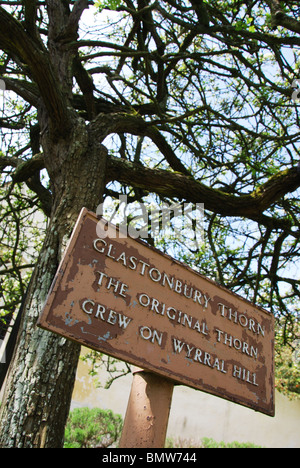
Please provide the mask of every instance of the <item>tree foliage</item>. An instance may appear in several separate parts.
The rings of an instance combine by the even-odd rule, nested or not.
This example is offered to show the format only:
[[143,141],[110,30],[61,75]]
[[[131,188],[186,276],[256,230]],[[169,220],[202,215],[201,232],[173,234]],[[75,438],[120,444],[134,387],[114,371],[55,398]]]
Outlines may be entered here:
[[97,408],[92,409],[84,407],[85,408],[76,408],[70,412],[66,426],[64,448],[107,448],[117,444],[121,435],[123,424],[122,416],[114,414],[111,410],[104,410]]
[[[147,3],[141,1],[95,2],[101,13],[95,16],[95,24],[83,25],[78,40],[67,38],[75,20],[91,2],[57,2],[69,18],[65,31],[52,31],[51,10],[56,2],[2,2],[1,19],[7,21],[8,34],[2,33],[1,75],[7,90],[11,90],[19,96],[5,112],[1,122],[3,135],[1,165],[18,182],[26,181],[35,192],[35,202],[49,215],[51,207],[51,193],[37,176],[44,166],[43,155],[40,151],[37,112],[39,97],[49,93],[53,124],[66,129],[67,121],[61,121],[58,113],[66,111],[63,96],[52,95],[64,93],[59,83],[50,83],[44,71],[36,70],[19,38],[12,38],[13,31],[19,29],[34,53],[47,61],[47,68],[51,68],[51,40],[71,50],[73,55],[71,76],[74,83],[68,101],[84,120],[98,122],[100,140],[113,135],[106,182],[119,181],[127,193],[139,198],[152,191],[162,198],[204,202],[207,212],[207,252],[211,252],[209,264],[199,256],[203,269],[227,286],[241,291],[250,298],[289,316],[288,298],[299,295],[299,281],[289,267],[298,259],[299,217],[298,191],[299,127],[298,102],[293,100],[294,81],[298,76],[299,34],[297,2],[280,3],[275,1],[178,2],[172,1]],[[113,9],[107,17],[103,12]]]
[[[45,237],[48,250],[43,250],[37,267],[50,256],[53,264],[47,266],[47,278],[54,274],[64,245],[82,204],[95,209],[97,199],[127,195],[130,202],[161,203],[205,203],[205,243],[196,247],[185,246],[175,237],[153,239],[163,249],[174,249],[176,255],[206,275],[272,312],[278,320],[281,343],[292,346],[297,336],[299,313],[299,189],[300,185],[299,130],[299,97],[300,8],[298,1],[258,0],[245,1],[235,0],[212,1],[194,0],[96,0],[25,0],[21,1],[0,1],[0,81],[4,96],[2,115],[0,119],[1,137],[0,156],[2,203],[14,224],[9,247],[13,266],[5,260],[5,252],[1,246],[1,273],[14,274],[14,284],[11,288],[11,307],[19,302],[15,297],[25,291],[21,250],[27,249],[19,234],[26,229],[25,207],[32,212],[38,208],[49,220]],[[3,231],[8,235],[7,225],[3,223]],[[2,234],[3,243],[8,246],[7,238]],[[2,220],[9,222],[3,211]]]
[[[284,327],[278,326],[277,341],[275,347],[275,386],[277,390],[291,399],[300,399],[300,340],[296,338],[293,342],[290,337],[289,344],[283,345],[280,338],[282,335],[286,335],[287,331],[283,329]],[[299,326],[296,325],[296,334],[293,329],[290,333],[291,336],[299,336]],[[283,323],[285,325],[284,320]]]
[[6,316],[11,317],[17,308],[18,309],[25,294],[32,271],[37,259],[37,252],[40,248],[45,226],[44,220],[41,216],[36,205],[36,200],[33,193],[28,190],[22,193],[20,186],[16,186],[12,187],[3,180],[3,184],[0,190],[1,198],[0,214],[1,224],[0,259],[0,283],[1,293],[0,316],[4,322]]

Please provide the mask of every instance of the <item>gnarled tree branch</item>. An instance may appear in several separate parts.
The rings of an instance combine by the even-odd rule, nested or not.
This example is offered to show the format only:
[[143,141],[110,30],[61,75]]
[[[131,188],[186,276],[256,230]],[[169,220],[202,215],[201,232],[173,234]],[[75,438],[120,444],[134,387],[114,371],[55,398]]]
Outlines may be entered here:
[[285,195],[294,191],[300,186],[300,177],[296,168],[292,168],[281,172],[272,177],[264,184],[251,193],[239,196],[227,193],[207,186],[192,177],[185,174],[158,169],[152,169],[137,165],[123,159],[111,157],[108,164],[108,169],[107,176],[110,181],[115,180],[141,188],[150,192],[153,191],[163,196],[179,198],[194,203],[204,203],[207,210],[226,216],[246,217],[257,220],[264,211]]

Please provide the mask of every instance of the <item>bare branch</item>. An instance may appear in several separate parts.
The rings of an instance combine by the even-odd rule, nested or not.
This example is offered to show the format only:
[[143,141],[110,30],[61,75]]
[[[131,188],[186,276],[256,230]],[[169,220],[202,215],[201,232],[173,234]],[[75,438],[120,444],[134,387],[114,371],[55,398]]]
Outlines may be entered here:
[[162,153],[172,169],[187,175],[189,175],[189,172],[184,165],[176,155],[171,147],[157,128],[145,122],[140,116],[132,114],[122,113],[118,113],[114,114],[99,114],[95,120],[91,124],[95,129],[98,128],[99,139],[103,139],[108,135],[114,133],[129,133],[135,135],[149,137]]
[[44,158],[42,153],[39,153],[30,159],[18,165],[17,166],[15,171],[13,175],[13,180],[16,184],[17,183],[23,182],[29,179],[35,172],[40,170],[44,168],[45,167]]
[[66,101],[61,93],[58,84],[58,80],[50,64],[49,56],[46,50],[41,48],[41,44],[30,37],[25,31],[21,24],[16,19],[0,6],[0,47],[19,57],[22,62],[28,65],[34,80],[38,86],[40,94],[44,102],[54,129],[59,133],[68,131],[70,127],[70,117]]
[[281,2],[277,0],[270,0],[266,2],[270,5],[269,6],[271,11],[272,19],[275,27],[276,26],[281,26],[291,31],[298,33],[300,33],[300,22],[293,18],[285,14],[285,13],[282,8]]

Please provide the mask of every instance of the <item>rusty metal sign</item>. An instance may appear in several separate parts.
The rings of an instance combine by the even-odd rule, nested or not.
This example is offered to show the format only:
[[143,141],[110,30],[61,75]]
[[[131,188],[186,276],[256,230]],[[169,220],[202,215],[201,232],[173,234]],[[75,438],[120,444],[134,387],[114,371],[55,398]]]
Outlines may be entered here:
[[[58,270],[39,321],[39,326],[91,348],[171,379],[175,382],[216,395],[272,416],[274,412],[273,348],[274,344],[274,319],[272,315],[199,274],[190,268],[140,241],[118,234],[117,228],[83,208]],[[99,237],[99,225],[103,234]]]

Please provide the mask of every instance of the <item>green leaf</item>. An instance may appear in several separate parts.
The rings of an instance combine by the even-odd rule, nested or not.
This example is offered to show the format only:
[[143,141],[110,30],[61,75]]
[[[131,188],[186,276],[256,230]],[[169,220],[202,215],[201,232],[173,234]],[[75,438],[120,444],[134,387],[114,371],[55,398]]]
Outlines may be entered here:
[[121,2],[121,0],[97,0],[96,2],[95,0],[95,5],[99,10],[100,12],[106,8],[107,9],[111,10],[115,10],[120,6]]

